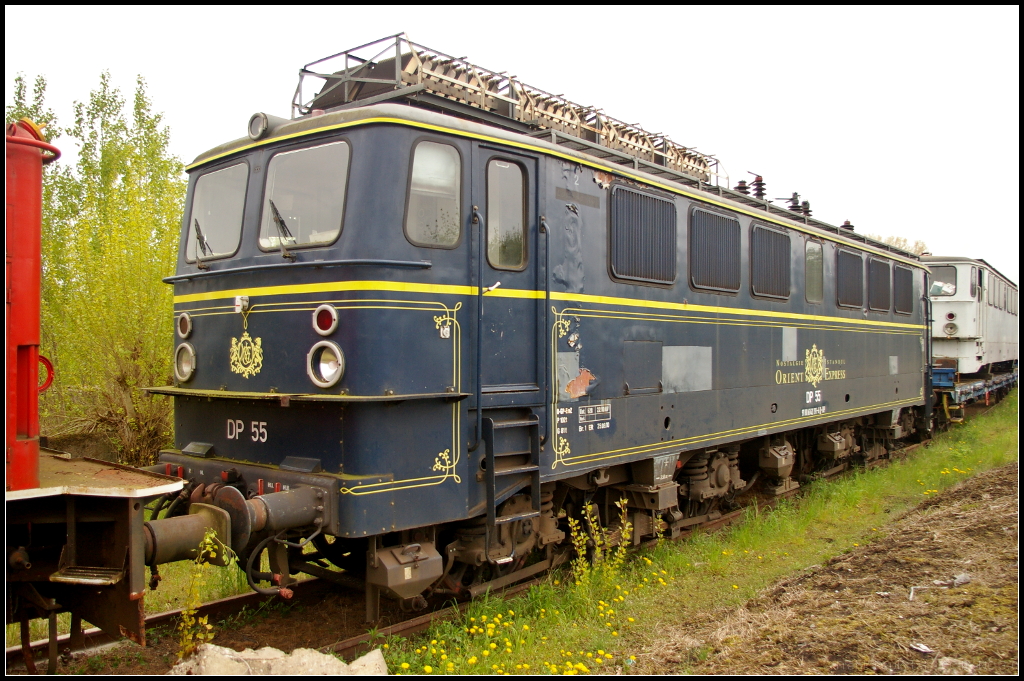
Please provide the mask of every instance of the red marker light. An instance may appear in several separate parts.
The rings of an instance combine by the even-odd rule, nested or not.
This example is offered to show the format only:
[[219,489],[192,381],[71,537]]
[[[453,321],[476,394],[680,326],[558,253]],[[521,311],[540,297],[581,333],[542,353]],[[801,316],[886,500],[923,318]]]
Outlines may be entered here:
[[327,336],[334,332],[338,325],[338,315],[334,306],[327,304],[323,304],[314,309],[312,320],[314,329],[320,336]]
[[323,331],[327,331],[334,323],[329,311],[321,309],[317,315],[317,327]]

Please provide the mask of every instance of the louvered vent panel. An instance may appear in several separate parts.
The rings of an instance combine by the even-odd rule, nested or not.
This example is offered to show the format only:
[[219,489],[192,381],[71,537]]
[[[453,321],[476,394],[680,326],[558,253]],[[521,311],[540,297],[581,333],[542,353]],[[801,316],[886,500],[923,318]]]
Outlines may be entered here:
[[740,224],[736,219],[701,209],[693,209],[690,233],[690,271],[693,285],[697,287],[730,292],[738,291],[740,284],[740,263],[741,259]]
[[788,234],[757,226],[752,230],[751,249],[751,262],[752,290],[757,295],[779,298],[788,298],[790,294],[790,239]]
[[671,284],[676,279],[676,210],[674,202],[638,192],[619,185],[612,190],[611,211],[611,256],[613,273],[620,278],[659,284]]

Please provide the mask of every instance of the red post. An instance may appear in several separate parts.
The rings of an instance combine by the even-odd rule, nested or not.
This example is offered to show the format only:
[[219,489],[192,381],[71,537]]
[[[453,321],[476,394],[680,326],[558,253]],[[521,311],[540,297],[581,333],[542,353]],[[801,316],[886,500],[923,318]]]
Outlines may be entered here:
[[6,289],[7,433],[5,468],[6,491],[39,487],[38,353],[40,321],[42,165],[58,158],[60,151],[45,142],[38,127],[26,118],[8,126],[6,133]]

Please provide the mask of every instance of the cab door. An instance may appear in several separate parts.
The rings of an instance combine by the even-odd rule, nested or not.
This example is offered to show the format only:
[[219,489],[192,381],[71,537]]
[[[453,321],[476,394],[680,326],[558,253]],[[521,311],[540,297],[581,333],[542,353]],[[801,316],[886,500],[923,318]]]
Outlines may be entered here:
[[485,291],[481,299],[480,340],[480,374],[482,407],[543,404],[543,353],[540,347],[540,321],[545,300],[538,234],[537,162],[536,158],[481,144],[474,144],[473,199],[478,239],[482,239],[482,257],[478,264],[479,284]]

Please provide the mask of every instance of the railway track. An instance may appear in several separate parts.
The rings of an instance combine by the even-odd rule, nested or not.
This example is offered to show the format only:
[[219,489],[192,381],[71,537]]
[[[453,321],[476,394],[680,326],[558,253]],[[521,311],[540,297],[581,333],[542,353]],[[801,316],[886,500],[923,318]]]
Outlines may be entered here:
[[[473,601],[468,601],[455,605],[444,605],[424,614],[409,616],[391,625],[375,629],[373,633],[362,633],[319,648],[325,652],[332,652],[351,659],[372,647],[374,641],[386,636],[399,635],[408,636],[425,630],[435,621],[456,616],[465,611]],[[206,616],[211,621],[220,621],[237,615],[248,609],[253,611],[278,598],[251,592],[205,603],[197,611],[197,616]],[[705,532],[723,529],[739,521],[751,504],[767,510],[783,500],[800,494],[800,488],[777,497],[766,497],[753,494],[744,506],[724,514],[718,518],[682,532],[675,539],[685,539],[698,529]],[[119,640],[95,628],[85,631],[75,639],[66,634],[57,638],[56,647],[59,652],[93,650],[115,643]],[[327,594],[339,586],[335,582],[315,577],[295,584],[292,603],[319,602]],[[148,616],[145,621],[147,631],[175,624],[181,615],[182,610],[171,610]],[[870,468],[882,466],[904,457],[918,448],[925,446],[926,442],[913,444],[891,452],[889,457],[869,464]],[[506,597],[519,593],[542,581],[544,575],[499,588],[500,596]],[[50,650],[50,642],[45,639],[32,642],[30,648],[33,659],[45,658]],[[6,664],[9,668],[25,660],[21,646],[13,646],[6,649]],[[852,471],[853,467],[847,465],[825,477],[831,479]],[[651,540],[640,544],[645,547],[651,546],[658,540]],[[993,406],[971,416],[980,415],[992,410]]]

